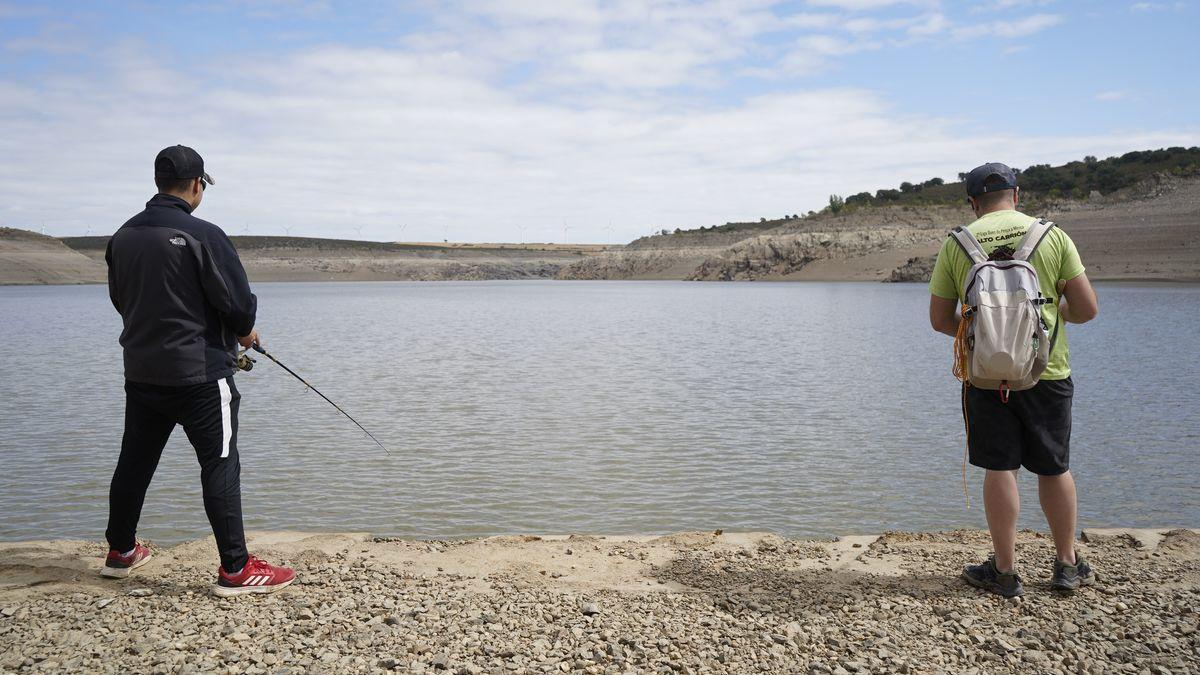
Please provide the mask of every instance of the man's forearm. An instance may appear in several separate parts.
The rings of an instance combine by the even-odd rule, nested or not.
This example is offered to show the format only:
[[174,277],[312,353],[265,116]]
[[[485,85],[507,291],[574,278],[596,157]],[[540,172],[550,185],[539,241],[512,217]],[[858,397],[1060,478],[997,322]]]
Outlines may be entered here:
[[1068,302],[1064,297],[1059,304],[1059,315],[1063,321],[1070,323],[1080,323],[1072,316]]

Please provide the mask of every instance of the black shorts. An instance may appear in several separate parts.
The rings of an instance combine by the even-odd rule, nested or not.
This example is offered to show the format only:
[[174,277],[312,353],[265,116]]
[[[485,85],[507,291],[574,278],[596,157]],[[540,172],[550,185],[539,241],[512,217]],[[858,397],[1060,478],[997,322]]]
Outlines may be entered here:
[[991,470],[1015,470],[1023,466],[1034,474],[1051,476],[1061,474],[1069,470],[1069,452],[1073,383],[1070,377],[1063,380],[1043,380],[1029,390],[1010,392],[1008,403],[1002,402],[999,391],[968,387],[965,396],[965,412],[968,430],[969,460],[972,465]]

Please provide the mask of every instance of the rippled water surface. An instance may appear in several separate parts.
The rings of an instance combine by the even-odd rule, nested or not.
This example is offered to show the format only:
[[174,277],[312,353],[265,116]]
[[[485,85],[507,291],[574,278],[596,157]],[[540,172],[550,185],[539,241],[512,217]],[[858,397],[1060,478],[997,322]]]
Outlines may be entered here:
[[[450,282],[446,283],[258,284],[261,332],[273,353],[354,414],[392,449],[389,457],[323,401],[266,360],[237,380],[243,397],[240,431],[245,518],[249,529],[343,530],[423,537],[450,537],[519,532],[651,533],[711,528],[769,530],[792,536],[984,526],[977,470],[970,473],[974,507],[965,509],[960,477],[963,443],[957,384],[950,375],[950,340],[927,329],[927,293],[922,285],[626,282]],[[102,287],[0,287],[0,539],[103,537],[108,482],[118,454],[124,406],[117,317]],[[1079,483],[1082,525],[1200,525],[1200,499],[1194,460],[1200,435],[1198,328],[1200,288],[1104,285],[1100,320],[1069,329],[1076,388],[1072,463]],[[207,534],[195,456],[178,429],[167,448],[146,502],[140,535],[168,543]],[[1024,475],[1022,525],[1042,527],[1031,476]]]

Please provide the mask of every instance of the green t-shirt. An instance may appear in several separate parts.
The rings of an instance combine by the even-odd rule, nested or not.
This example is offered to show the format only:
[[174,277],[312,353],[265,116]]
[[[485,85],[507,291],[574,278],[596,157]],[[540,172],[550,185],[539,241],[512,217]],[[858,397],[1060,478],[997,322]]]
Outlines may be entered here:
[[[1057,281],[1074,279],[1085,271],[1074,243],[1066,233],[1055,226],[1037,248],[1030,261],[1038,274],[1042,294],[1048,298],[1054,298],[1056,302],[1043,305],[1041,311],[1050,336],[1058,328],[1058,333],[1046,369],[1039,379],[1050,380],[1061,380],[1070,376],[1069,351],[1065,325],[1058,327],[1059,319]],[[966,227],[970,231],[989,255],[998,247],[1006,245],[1014,250],[1035,219],[1012,209],[987,213]],[[961,292],[972,263],[967,255],[952,237],[947,237],[938,255],[929,286],[930,292],[935,296],[962,301]]]

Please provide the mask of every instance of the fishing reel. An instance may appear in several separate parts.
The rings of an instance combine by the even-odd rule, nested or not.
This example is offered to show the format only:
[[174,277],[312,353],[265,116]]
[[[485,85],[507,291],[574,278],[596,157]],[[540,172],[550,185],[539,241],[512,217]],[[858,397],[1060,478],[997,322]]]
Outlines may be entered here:
[[256,361],[247,354],[248,350],[244,350],[238,354],[237,358],[236,365],[239,370],[247,372],[251,371]]

